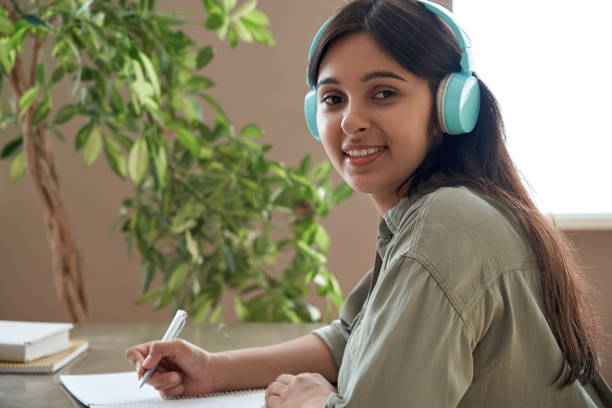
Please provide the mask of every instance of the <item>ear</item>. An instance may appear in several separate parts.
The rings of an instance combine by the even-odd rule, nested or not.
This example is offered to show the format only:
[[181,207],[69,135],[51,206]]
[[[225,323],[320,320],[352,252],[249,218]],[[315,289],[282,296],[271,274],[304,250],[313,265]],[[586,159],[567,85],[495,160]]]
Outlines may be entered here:
[[318,130],[316,121],[317,99],[317,94],[316,89],[312,89],[306,94],[304,103],[304,107],[305,115],[308,127],[311,133],[316,140],[320,142],[320,138]]

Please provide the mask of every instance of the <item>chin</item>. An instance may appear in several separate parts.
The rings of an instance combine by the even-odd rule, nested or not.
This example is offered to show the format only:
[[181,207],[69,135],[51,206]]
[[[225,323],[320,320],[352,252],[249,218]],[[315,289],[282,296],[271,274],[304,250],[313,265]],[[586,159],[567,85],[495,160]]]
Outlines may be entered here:
[[347,184],[355,191],[361,193],[367,194],[376,193],[379,189],[380,186],[377,186],[375,183],[361,182],[353,180],[346,180]]

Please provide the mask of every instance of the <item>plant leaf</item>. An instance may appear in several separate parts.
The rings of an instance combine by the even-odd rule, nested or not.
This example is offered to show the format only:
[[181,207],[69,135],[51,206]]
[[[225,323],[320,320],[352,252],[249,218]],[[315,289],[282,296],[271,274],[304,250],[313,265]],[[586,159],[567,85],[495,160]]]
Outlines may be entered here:
[[159,148],[158,154],[154,158],[154,162],[156,167],[158,180],[162,188],[166,187],[167,181],[166,183],[167,165],[167,159],[166,150],[163,148]]
[[174,295],[182,286],[187,276],[189,269],[189,265],[185,263],[182,263],[172,271],[168,284],[168,293],[172,293]]
[[273,46],[276,44],[274,39],[272,35],[269,30],[262,26],[255,24],[250,21],[245,17],[242,21],[246,27],[252,35],[255,41],[266,45]]
[[89,6],[93,3],[93,0],[86,0],[83,5],[79,8],[75,14],[75,16],[78,16],[84,13],[89,10]]
[[105,153],[109,164],[112,170],[123,179],[125,179],[127,172],[127,162],[122,150],[118,143],[108,136],[104,136],[104,143]]
[[226,12],[226,13],[233,9],[235,7],[237,0],[222,0],[222,4],[224,9]]
[[201,322],[205,319],[209,312],[212,306],[213,302],[208,293],[201,293],[192,304],[190,309],[190,313],[194,322]]
[[322,316],[320,311],[314,305],[310,304],[306,304],[306,306],[309,316],[311,322],[320,322]]
[[53,123],[56,124],[62,124],[66,122],[72,118],[76,114],[80,111],[80,106],[72,104],[70,105],[66,105],[60,109],[60,110],[57,114]]
[[255,124],[249,124],[247,125],[241,129],[240,134],[245,137],[253,138],[257,138],[262,137],[264,133],[263,132],[259,126]]
[[196,69],[200,69],[208,65],[213,58],[215,53],[214,49],[211,45],[206,47],[202,48],[198,53],[196,60]]
[[190,231],[191,230],[186,230],[185,234],[186,244],[188,251],[191,255],[192,256],[192,260],[195,262],[199,260],[200,256],[199,250],[197,242],[193,237]]
[[236,19],[234,20],[233,21],[233,26],[239,38],[243,41],[248,42],[252,42],[253,40],[253,36],[242,21],[240,19]]
[[213,324],[219,323],[222,317],[223,311],[223,305],[219,304],[221,305],[216,306],[216,307],[211,314],[210,319],[209,317],[209,322]]
[[27,169],[27,163],[24,151],[21,151],[14,157],[11,163],[10,168],[10,176],[12,181],[15,182],[19,180]]
[[233,17],[236,18],[240,18],[254,10],[257,4],[257,0],[248,0],[237,10],[233,13]]
[[127,107],[123,98],[114,84],[111,84],[110,93],[109,97],[111,106],[113,110],[122,114],[128,111]]
[[13,34],[14,30],[14,26],[12,22],[7,18],[4,16],[0,14],[0,33],[8,36],[9,35]]
[[327,258],[322,254],[310,246],[305,242],[298,239],[295,243],[296,247],[305,254],[310,256],[316,260],[320,263],[323,264],[327,262]]
[[333,191],[331,200],[332,204],[337,204],[342,202],[349,198],[353,193],[353,191],[349,185],[344,182],[343,182]]
[[23,20],[24,20],[31,24],[40,26],[44,27],[48,27],[48,24],[37,17],[33,15],[29,14],[25,14],[27,15],[23,15]]
[[102,145],[102,139],[99,127],[94,127],[86,142],[84,146],[83,153],[84,160],[86,165],[89,166],[95,162],[101,151]]
[[143,53],[139,51],[139,56],[146,73],[151,84],[153,88],[155,96],[158,97],[160,96],[160,86],[158,77],[152,63],[147,56]]
[[60,66],[55,69],[51,77],[50,84],[48,85],[52,86],[58,82],[63,78],[64,74],[64,68]]
[[43,64],[41,63],[39,63],[37,67],[37,70],[36,75],[37,81],[40,85],[44,85],[45,79],[45,69]]
[[6,144],[2,150],[0,154],[0,159],[4,159],[12,155],[15,150],[20,147],[23,143],[23,137],[19,136]]
[[145,304],[153,302],[158,297],[160,293],[162,288],[152,288],[147,291],[140,296],[136,301],[137,304]]
[[94,122],[90,120],[87,124],[80,128],[75,139],[75,150],[77,151],[81,149],[87,142],[92,131],[94,127]]
[[315,237],[315,241],[319,248],[322,253],[328,253],[331,242],[331,240],[327,232],[323,226],[319,224],[317,227],[317,229]]
[[19,119],[20,121],[27,110],[32,104],[36,98],[38,94],[39,90],[39,86],[37,85],[25,91],[19,101]]
[[193,155],[197,157],[200,153],[200,146],[199,142],[195,136],[188,130],[183,128],[176,129],[176,136],[178,141],[190,151]]
[[149,161],[148,158],[148,149],[145,137],[140,137],[134,144],[130,152],[128,165],[129,169],[129,173],[135,185],[139,184],[145,176],[148,170]]
[[237,314],[237,315],[241,321],[244,321],[249,315],[249,311],[239,295],[234,296],[235,310]]
[[195,76],[189,80],[185,86],[185,92],[197,93],[203,90],[214,86],[214,82],[210,78]]
[[51,107],[51,102],[49,98],[47,96],[43,102],[39,104],[36,108],[33,116],[32,125],[35,126],[44,121],[48,114],[49,114]]
[[238,37],[236,31],[233,27],[229,27],[228,30],[228,36],[229,42],[231,47],[234,48],[237,46],[238,42]]
[[224,19],[222,15],[216,14],[210,14],[205,23],[205,27],[208,29],[212,30],[216,30],[222,27],[224,23]]
[[223,13],[223,9],[221,5],[215,0],[203,0],[203,3],[208,13],[216,13],[221,14]]
[[247,21],[255,25],[261,26],[265,26],[269,24],[271,22],[270,21],[266,14],[260,10],[254,9],[242,17],[242,19]]

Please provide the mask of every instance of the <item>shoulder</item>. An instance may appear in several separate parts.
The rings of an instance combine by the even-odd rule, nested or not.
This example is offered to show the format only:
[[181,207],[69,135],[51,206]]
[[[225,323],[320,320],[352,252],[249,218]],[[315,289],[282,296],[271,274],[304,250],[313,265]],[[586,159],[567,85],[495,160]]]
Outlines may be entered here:
[[467,303],[478,292],[498,278],[502,273],[515,269],[520,269],[530,262],[530,251],[528,242],[520,225],[506,208],[492,200],[475,193],[464,187],[442,187],[424,196],[416,202],[404,213],[399,222],[394,247],[388,255],[395,259],[406,258],[418,261],[433,275],[445,292]]
[[[527,256],[528,248],[522,228],[518,222],[507,209],[493,200],[484,197],[464,187],[442,187],[424,196],[413,207],[412,211],[407,211],[398,226],[398,235],[411,234],[412,251],[416,251],[434,260],[439,258],[444,253],[455,256],[465,252],[487,258],[500,256],[510,263],[517,256]],[[504,263],[504,259],[499,259],[498,262]],[[504,253],[511,257],[503,257]]]

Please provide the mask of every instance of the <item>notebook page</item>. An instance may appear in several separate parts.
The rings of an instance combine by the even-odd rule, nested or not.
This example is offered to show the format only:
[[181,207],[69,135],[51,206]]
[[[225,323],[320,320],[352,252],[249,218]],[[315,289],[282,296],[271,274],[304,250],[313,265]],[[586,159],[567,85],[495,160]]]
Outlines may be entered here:
[[59,377],[61,382],[68,391],[78,400],[83,404],[88,406],[103,405],[110,405],[130,401],[158,400],[162,400],[158,392],[151,386],[147,383],[140,389],[136,371],[129,372],[79,375],[60,375]]
[[170,399],[163,399],[153,387],[147,384],[139,389],[137,376],[135,372],[123,372],[118,373],[79,375],[60,375],[60,380],[66,389],[83,404],[92,407],[100,408],[117,406],[124,407],[171,408],[209,407],[214,408],[262,408],[265,404],[265,390],[243,391],[196,398]]

